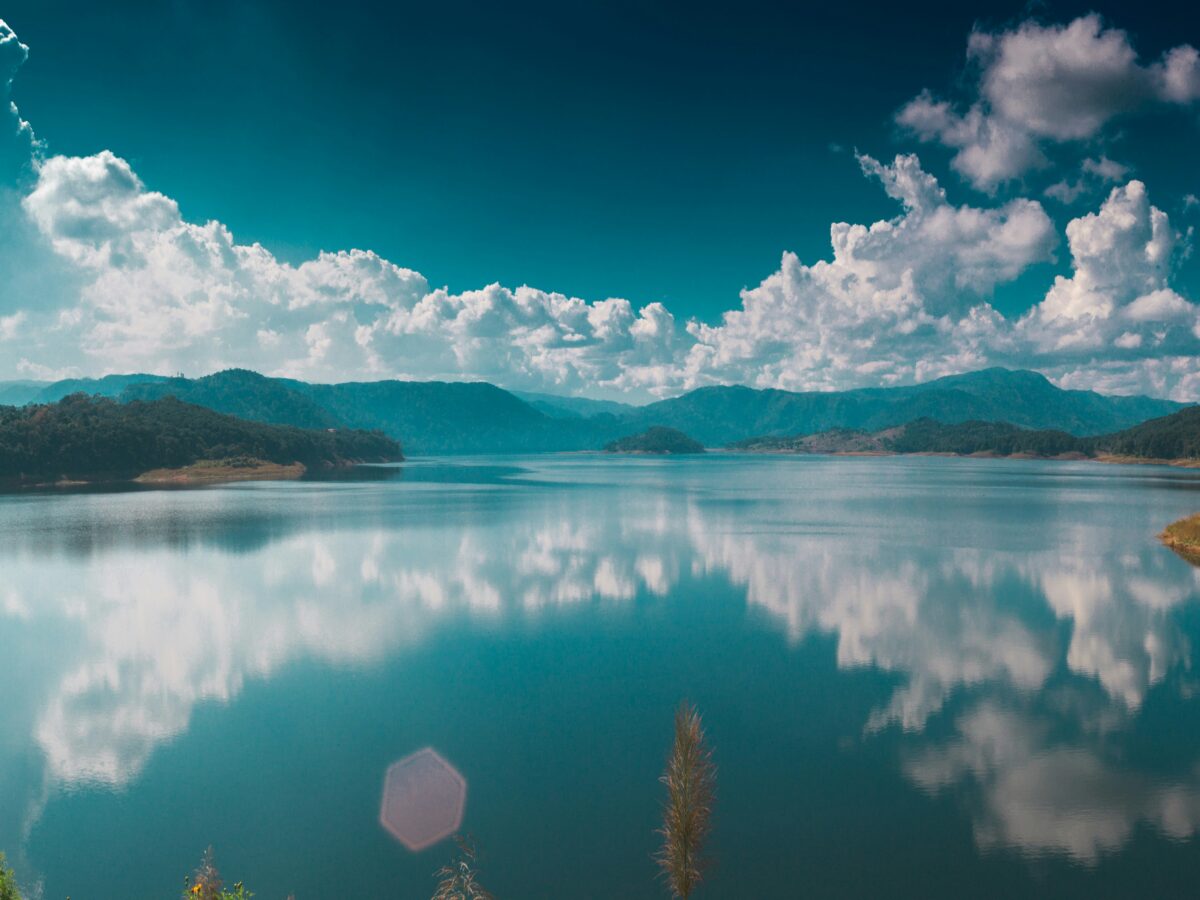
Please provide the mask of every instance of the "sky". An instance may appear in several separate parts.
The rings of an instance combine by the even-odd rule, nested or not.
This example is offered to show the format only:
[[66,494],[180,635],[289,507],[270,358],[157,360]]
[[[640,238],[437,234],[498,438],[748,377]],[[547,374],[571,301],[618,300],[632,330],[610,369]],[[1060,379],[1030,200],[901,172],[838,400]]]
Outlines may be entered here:
[[1163,15],[1150,4],[897,4],[655,3],[481,3],[131,2],[105,7],[63,0],[6,0],[0,8],[0,359],[0,379],[39,379],[136,371],[199,375],[232,366],[321,381],[396,377],[489,380],[506,387],[642,401],[717,382],[810,391],[908,383],[992,365],[1036,368],[1064,386],[1200,400],[1200,272],[1192,232],[1200,217],[1200,13]]

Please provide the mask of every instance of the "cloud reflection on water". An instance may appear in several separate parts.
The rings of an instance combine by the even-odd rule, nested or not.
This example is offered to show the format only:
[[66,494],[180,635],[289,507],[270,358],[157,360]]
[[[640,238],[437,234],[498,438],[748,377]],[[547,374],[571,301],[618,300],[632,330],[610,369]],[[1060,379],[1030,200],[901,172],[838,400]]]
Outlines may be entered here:
[[[399,652],[458,615],[498,626],[554,606],[668,597],[684,579],[717,578],[744,589],[747,605],[792,643],[816,634],[834,636],[838,667],[879,669],[900,679],[892,697],[862,722],[868,738],[895,725],[916,745],[902,766],[907,778],[931,794],[961,784],[980,798],[974,817],[978,843],[1092,859],[1123,844],[1139,821],[1177,838],[1194,834],[1200,821],[1200,776],[1192,771],[1166,779],[1131,770],[1108,751],[1109,736],[1132,720],[1151,689],[1190,664],[1190,648],[1175,613],[1196,594],[1194,572],[1153,546],[1107,555],[1068,539],[1053,550],[1035,551],[927,546],[804,530],[747,527],[745,512],[688,496],[611,497],[604,508],[564,493],[510,515],[473,515],[431,527],[283,527],[266,520],[267,539],[236,553],[172,513],[174,543],[156,542],[142,522],[133,541],[108,531],[95,552],[60,554],[48,565],[31,536],[5,550],[0,630],[48,622],[77,635],[80,651],[62,655],[27,729],[43,755],[50,787],[97,785],[118,789],[136,779],[157,746],[184,732],[198,703],[232,701],[249,679],[268,679],[292,662],[314,659],[335,666],[362,666]],[[1064,671],[1096,694],[1087,702],[1046,706]],[[952,712],[955,735],[936,743],[923,738],[924,729],[960,693],[968,705]]]
[[1105,852],[1123,847],[1138,823],[1146,823],[1173,839],[1185,839],[1195,834],[1200,823],[1200,765],[1177,777],[1157,777],[1134,770],[1105,755],[1105,742],[1093,734],[1066,740],[1053,738],[1055,719],[986,699],[965,712],[955,721],[956,737],[919,752],[905,763],[905,773],[918,785],[933,793],[968,784],[980,797],[974,824],[976,841],[983,847],[1012,846],[1034,854],[1059,852],[1092,864]]

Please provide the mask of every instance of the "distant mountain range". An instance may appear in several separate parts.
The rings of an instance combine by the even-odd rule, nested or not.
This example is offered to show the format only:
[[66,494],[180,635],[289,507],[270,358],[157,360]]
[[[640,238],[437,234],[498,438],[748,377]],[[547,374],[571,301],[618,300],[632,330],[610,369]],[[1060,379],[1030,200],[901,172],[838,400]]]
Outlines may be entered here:
[[1059,389],[1038,372],[993,368],[904,387],[863,389],[840,392],[794,392],[736,387],[708,387],[638,409],[639,421],[679,428],[708,446],[723,445],[755,436],[809,434],[840,428],[874,431],[924,418],[953,423],[975,420],[1000,421],[1032,429],[1057,428],[1080,436],[1113,432],[1178,410],[1185,404],[1145,397],[1115,397],[1084,391]]
[[1057,429],[1081,436],[1108,434],[1178,411],[1184,404],[1142,396],[1122,397],[1058,388],[1037,372],[993,368],[912,386],[831,392],[794,392],[733,386],[707,387],[644,406],[544,394],[513,393],[487,383],[387,381],[325,385],[262,376],[246,370],[230,370],[195,379],[142,375],[121,375],[56,382],[0,382],[0,405],[51,402],[78,391],[127,401],[170,396],[243,419],[309,428],[376,428],[401,441],[409,454],[599,449],[609,442],[659,425],[678,429],[713,448],[756,437],[810,434],[841,428],[872,432],[927,418],[950,424],[972,421],[1008,422],[1025,429]]

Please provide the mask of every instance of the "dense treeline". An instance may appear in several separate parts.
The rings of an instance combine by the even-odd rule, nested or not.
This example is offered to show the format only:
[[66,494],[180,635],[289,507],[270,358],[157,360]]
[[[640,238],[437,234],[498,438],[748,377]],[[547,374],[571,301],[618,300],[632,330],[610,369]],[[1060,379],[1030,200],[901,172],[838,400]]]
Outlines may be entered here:
[[1074,453],[1086,453],[1090,439],[1082,439],[1063,431],[1023,429],[1008,423],[976,421],[948,424],[926,418],[918,420],[898,429],[894,437],[883,440],[887,449],[900,453],[949,453],[967,455],[978,453],[994,453],[1000,455],[1028,455],[1050,457]]
[[730,449],[764,452],[821,453],[920,453],[1022,455],[1050,457],[1068,454],[1090,454],[1093,439],[1077,437],[1062,431],[1025,429],[1005,422],[970,421],[948,424],[929,418],[923,418],[897,427],[874,432],[847,429],[836,429],[816,434],[781,438],[771,437],[757,438],[731,445]]
[[0,407],[0,479],[79,478],[83,479],[131,477],[153,469],[185,467],[202,460],[251,458],[284,465],[300,463],[310,468],[357,462],[385,462],[402,458],[399,443],[378,432],[310,430],[248,422],[170,398],[146,402],[119,403],[113,400],[77,394],[52,404],[21,407]]
[[822,453],[867,452],[1023,455],[1046,457],[1073,455],[1089,457],[1109,455],[1168,460],[1200,458],[1200,407],[1189,407],[1171,415],[1155,419],[1116,433],[1094,437],[1078,437],[1060,430],[1033,430],[1002,422],[972,421],[950,424],[924,418],[893,428],[875,432],[840,429],[809,435],[757,438],[731,445],[731,449],[768,452]]
[[212,376],[196,379],[176,378],[162,379],[129,385],[117,395],[123,401],[154,400],[169,396],[249,421],[306,428],[348,428],[346,422],[293,389],[292,383],[282,379],[269,379],[248,370],[231,369]]
[[1192,406],[1168,416],[1154,419],[1117,433],[1094,439],[1093,444],[1097,452],[1119,455],[1161,459],[1200,459],[1200,407]]

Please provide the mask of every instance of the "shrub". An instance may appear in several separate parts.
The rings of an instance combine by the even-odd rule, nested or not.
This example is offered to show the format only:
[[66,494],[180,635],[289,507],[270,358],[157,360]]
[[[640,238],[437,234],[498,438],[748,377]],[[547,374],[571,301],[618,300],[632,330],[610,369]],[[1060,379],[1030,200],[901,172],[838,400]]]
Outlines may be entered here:
[[0,851],[0,900],[22,900],[16,884],[15,873],[7,867],[5,855]]

